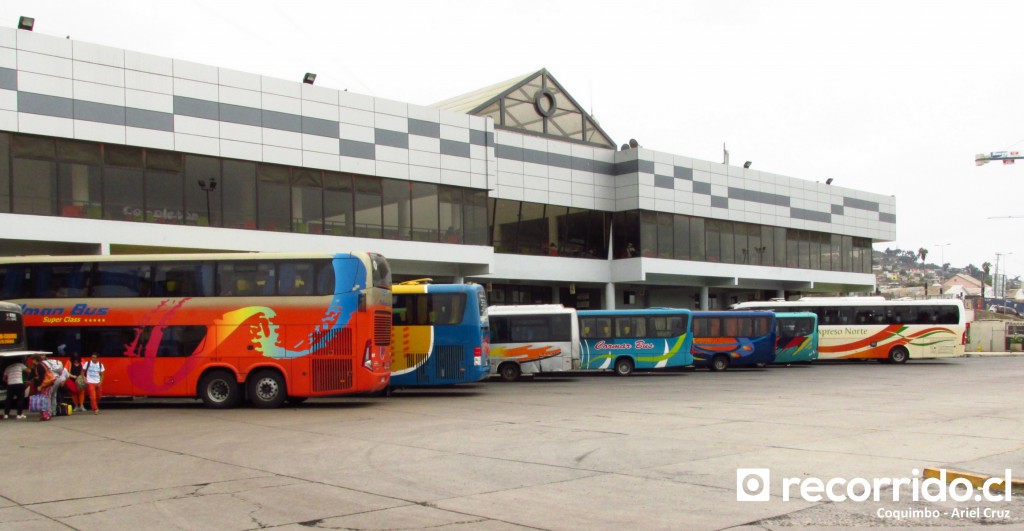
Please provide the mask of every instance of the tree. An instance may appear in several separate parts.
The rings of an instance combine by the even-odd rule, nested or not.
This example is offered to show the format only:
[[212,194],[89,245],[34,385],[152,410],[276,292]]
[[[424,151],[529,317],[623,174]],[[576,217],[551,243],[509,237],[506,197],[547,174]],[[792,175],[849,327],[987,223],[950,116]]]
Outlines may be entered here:
[[982,265],[983,277],[981,280],[981,294],[982,304],[984,304],[985,292],[985,283],[991,269],[991,263],[986,261]]
[[929,251],[926,249],[922,247],[917,251],[917,255],[920,259],[922,263],[922,266],[924,266],[925,262],[927,256]]

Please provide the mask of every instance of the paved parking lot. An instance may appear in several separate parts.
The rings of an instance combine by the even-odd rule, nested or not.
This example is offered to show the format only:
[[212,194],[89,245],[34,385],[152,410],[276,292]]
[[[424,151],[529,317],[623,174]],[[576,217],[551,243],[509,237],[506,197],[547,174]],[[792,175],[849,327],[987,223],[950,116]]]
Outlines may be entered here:
[[[781,478],[900,478],[932,465],[1001,475],[1008,468],[1024,479],[1024,414],[1021,409],[1024,356],[911,362],[903,366],[857,363],[742,370],[642,374],[628,378],[582,375],[399,393],[392,397],[311,400],[302,406],[273,410],[207,410],[197,402],[147,400],[110,404],[98,415],[77,415],[48,422],[0,420],[0,527],[7,529],[387,529],[410,528],[473,529],[718,529],[734,527],[781,528],[792,526],[974,526],[985,523],[1024,526],[1024,494],[999,502],[885,502],[851,502],[784,501],[777,483]],[[771,478],[768,502],[737,502],[737,468],[768,468]],[[914,510],[942,511],[939,517],[880,518],[879,511]],[[978,518],[950,511],[979,507]]]

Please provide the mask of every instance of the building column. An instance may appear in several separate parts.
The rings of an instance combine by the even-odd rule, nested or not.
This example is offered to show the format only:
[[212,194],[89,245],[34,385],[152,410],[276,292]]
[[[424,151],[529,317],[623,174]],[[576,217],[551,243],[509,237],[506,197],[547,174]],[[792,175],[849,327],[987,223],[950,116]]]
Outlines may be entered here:
[[560,297],[560,288],[556,285],[551,287],[552,295],[552,304],[561,304]]
[[604,309],[615,309],[615,283],[607,283],[605,286],[605,298]]
[[453,275],[453,284],[461,284],[465,283],[465,279],[464,276],[459,275],[455,275],[454,277]]
[[779,298],[784,300],[786,299],[785,290],[781,289],[779,289],[776,294],[776,298]]
[[709,308],[709,288],[706,286],[702,286],[700,289],[700,309],[703,311],[707,311]]

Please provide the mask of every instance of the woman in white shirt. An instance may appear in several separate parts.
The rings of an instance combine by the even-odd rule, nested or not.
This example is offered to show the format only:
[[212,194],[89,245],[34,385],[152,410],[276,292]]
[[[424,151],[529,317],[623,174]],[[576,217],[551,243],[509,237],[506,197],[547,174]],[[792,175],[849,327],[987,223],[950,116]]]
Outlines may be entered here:
[[23,413],[25,398],[25,385],[24,374],[27,370],[27,366],[23,363],[21,359],[18,359],[6,367],[3,373],[3,379],[7,387],[7,391],[3,419],[8,420],[12,402],[16,403],[17,419],[23,419],[27,417]]
[[98,353],[93,353],[90,360],[83,365],[83,369],[86,375],[87,392],[91,402],[93,414],[98,414],[98,402],[102,395],[102,389],[103,373],[105,369],[102,363],[100,362]]

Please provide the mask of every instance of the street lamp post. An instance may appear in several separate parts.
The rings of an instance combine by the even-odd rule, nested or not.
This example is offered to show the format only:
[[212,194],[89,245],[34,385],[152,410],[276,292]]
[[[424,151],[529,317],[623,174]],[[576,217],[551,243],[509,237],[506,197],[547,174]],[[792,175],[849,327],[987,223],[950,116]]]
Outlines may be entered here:
[[208,181],[200,178],[197,182],[201,190],[205,193],[206,197],[207,226],[213,226],[212,220],[210,198],[210,193],[216,190],[218,184],[215,177],[211,177]]

